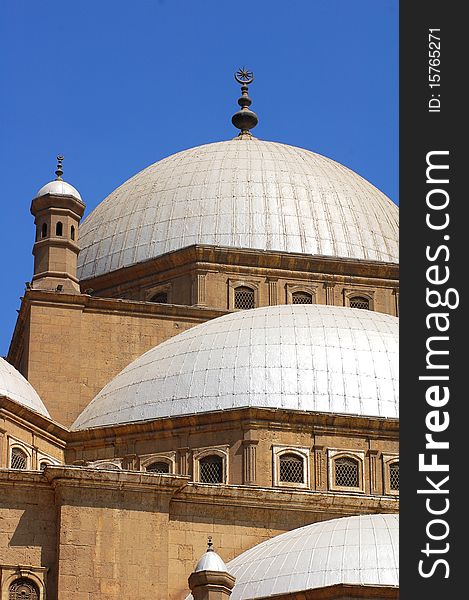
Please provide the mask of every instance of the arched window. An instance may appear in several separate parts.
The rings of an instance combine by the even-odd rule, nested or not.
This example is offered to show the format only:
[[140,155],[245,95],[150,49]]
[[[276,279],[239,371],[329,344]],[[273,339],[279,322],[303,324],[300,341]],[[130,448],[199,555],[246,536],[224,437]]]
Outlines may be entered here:
[[293,293],[292,294],[292,303],[295,304],[312,304],[312,296],[311,294],[307,292],[298,291]]
[[342,457],[336,459],[334,462],[334,466],[335,486],[340,487],[360,488],[359,461],[349,457]]
[[23,470],[27,469],[27,455],[24,451],[19,448],[14,447],[11,451],[11,465],[10,465],[12,469],[19,469]]
[[399,461],[398,461],[391,463],[389,466],[389,486],[392,491],[399,491]]
[[204,457],[199,460],[199,472],[200,482],[205,483],[210,483],[214,484],[219,483],[223,483],[223,457],[216,455],[210,455]]
[[168,303],[168,294],[165,292],[159,292],[150,298],[150,302],[157,303]]
[[62,222],[58,221],[56,224],[56,236],[62,236],[63,234],[63,226]]
[[41,233],[41,237],[44,238],[47,236],[47,224],[45,223],[42,224]]
[[364,309],[369,310],[370,306],[370,302],[367,298],[359,296],[354,296],[349,299],[349,305],[351,308]]
[[301,483],[305,483],[304,462],[303,458],[295,454],[284,454],[280,456],[279,461],[280,470],[279,477],[280,482]]
[[161,461],[157,461],[150,464],[146,467],[146,471],[155,473],[160,474],[169,474],[170,472],[170,466],[168,462]]
[[75,240],[75,228],[72,224],[70,234],[72,240]]
[[15,580],[10,586],[9,589],[9,600],[39,600],[39,591],[37,587],[34,582],[30,580],[25,578]]
[[244,286],[240,286],[234,289],[234,309],[252,309],[255,307],[255,303],[254,290],[248,287]]

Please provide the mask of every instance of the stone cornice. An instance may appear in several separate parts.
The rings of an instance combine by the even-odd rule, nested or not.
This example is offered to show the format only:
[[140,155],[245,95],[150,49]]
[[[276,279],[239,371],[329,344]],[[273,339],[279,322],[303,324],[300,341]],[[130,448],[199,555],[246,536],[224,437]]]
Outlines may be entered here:
[[123,315],[137,315],[150,318],[158,317],[164,319],[185,321],[198,323],[224,315],[229,311],[212,308],[193,306],[166,304],[158,304],[140,301],[122,299],[94,297],[87,294],[74,294],[63,292],[30,289],[25,292],[10,345],[7,360],[18,368],[20,360],[21,350],[24,338],[21,332],[29,317],[31,305],[65,307],[69,309],[99,313],[117,313]]
[[168,494],[173,502],[254,508],[288,511],[324,512],[328,514],[348,515],[398,512],[399,498],[387,496],[373,496],[360,494],[258,487],[245,485],[216,485],[192,483],[187,476],[150,474],[138,471],[129,471],[94,469],[84,467],[52,465],[45,468],[43,472],[0,469],[0,485],[10,485],[43,489],[52,488],[56,490],[70,488],[158,493]]
[[72,466],[54,466],[45,467],[44,476],[54,489],[69,487],[115,490],[143,491],[173,494],[187,484],[189,480],[188,476],[150,474],[139,471],[132,471],[110,470]]
[[310,277],[312,273],[325,276],[325,280],[332,275],[369,279],[373,279],[374,284],[391,285],[398,285],[399,267],[398,263],[389,263],[323,256],[317,256],[277,251],[256,250],[204,245],[192,245],[130,266],[121,268],[103,275],[82,280],[82,290],[91,287],[97,290],[108,290],[132,281],[132,287],[150,275],[158,273],[170,278],[176,270],[192,265],[198,269],[212,270],[216,264],[227,267],[246,268],[251,275],[257,270],[276,271],[275,276],[281,276],[283,271],[290,279],[292,270]]
[[115,443],[129,437],[138,436],[140,440],[152,438],[154,434],[172,437],[187,430],[203,427],[207,432],[212,431],[229,430],[234,427],[239,428],[241,440],[244,430],[278,430],[303,431],[311,434],[336,435],[338,431],[343,435],[365,435],[371,438],[382,438],[396,439],[399,433],[399,421],[395,419],[388,419],[319,413],[278,409],[244,408],[163,418],[140,422],[74,431],[6,397],[0,396],[0,413],[16,421],[22,426],[63,448],[92,447]]
[[6,486],[18,488],[18,487],[40,489],[45,490],[51,490],[50,483],[45,479],[43,471],[30,471],[22,470],[0,469],[0,486],[4,485]]
[[35,304],[41,306],[48,305],[65,306],[91,312],[118,312],[122,314],[146,314],[150,316],[156,315],[172,319],[205,320],[226,314],[229,311],[212,308],[185,305],[161,304],[134,300],[96,297],[86,294],[73,294],[62,292],[30,289],[26,291],[22,304]]
[[360,514],[383,513],[394,513],[399,511],[399,501],[397,497],[364,495],[360,493],[327,492],[323,491],[301,490],[295,490],[280,488],[264,488],[247,485],[215,485],[195,483],[188,483],[184,488],[179,490],[172,498],[172,502],[178,502],[194,504],[204,504],[250,508],[259,508],[286,511],[326,512],[330,514],[339,514],[343,516]]
[[389,437],[395,440],[399,431],[399,420],[390,419],[298,411],[290,410],[259,408],[242,408],[181,416],[167,417],[134,423],[100,427],[70,432],[67,438],[70,448],[83,445],[90,446],[93,441],[98,445],[105,443],[114,443],[116,439],[138,435],[140,440],[142,435],[150,436],[154,433],[165,434],[173,436],[187,429],[192,430],[197,427],[219,430],[237,427],[240,431],[240,438],[244,429],[278,429],[296,431],[300,430],[315,434],[337,434],[338,430],[344,435],[365,435],[369,437]]
[[23,427],[35,434],[43,437],[61,448],[65,448],[65,446],[69,431],[66,427],[4,396],[0,396],[0,414],[16,422]]
[[24,487],[48,489],[58,489],[66,487],[129,491],[165,492],[171,495],[185,486],[189,480],[187,476],[150,474],[139,471],[131,471],[92,469],[84,467],[61,465],[49,465],[42,471],[35,471],[0,469],[0,485],[11,485]]

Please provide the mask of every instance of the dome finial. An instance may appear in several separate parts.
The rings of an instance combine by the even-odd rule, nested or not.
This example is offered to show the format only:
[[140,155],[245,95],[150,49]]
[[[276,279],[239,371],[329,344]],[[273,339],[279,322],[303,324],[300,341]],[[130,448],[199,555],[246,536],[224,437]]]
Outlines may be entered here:
[[210,552],[214,552],[212,538],[212,536],[208,536],[207,548],[207,552],[212,551]]
[[243,67],[238,70],[235,74],[235,79],[241,86],[242,95],[238,100],[241,110],[234,114],[232,118],[232,122],[234,126],[241,130],[238,137],[252,137],[250,130],[258,124],[258,118],[256,114],[248,108],[252,102],[251,98],[248,95],[248,85],[252,83],[254,79],[253,72]]
[[64,159],[64,155],[59,154],[58,156],[57,154],[57,168],[55,172],[56,176],[56,180],[61,181],[62,179],[63,172],[62,163]]

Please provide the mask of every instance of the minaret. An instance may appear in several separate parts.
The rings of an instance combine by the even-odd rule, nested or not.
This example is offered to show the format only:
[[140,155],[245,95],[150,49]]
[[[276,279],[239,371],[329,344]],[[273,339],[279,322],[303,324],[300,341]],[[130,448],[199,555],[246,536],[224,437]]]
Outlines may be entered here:
[[35,242],[33,247],[34,263],[34,274],[31,285],[35,289],[61,291],[71,293],[79,293],[80,289],[77,274],[77,258],[79,251],[78,240],[79,224],[85,209],[85,205],[79,193],[74,187],[62,180],[63,171],[62,166],[63,156],[59,155],[55,179],[41,188],[31,203],[31,213],[35,216],[36,233]]
[[211,537],[209,537],[207,551],[202,555],[188,581],[194,600],[228,600],[235,583],[235,578],[227,572],[227,567],[219,555],[214,551]]

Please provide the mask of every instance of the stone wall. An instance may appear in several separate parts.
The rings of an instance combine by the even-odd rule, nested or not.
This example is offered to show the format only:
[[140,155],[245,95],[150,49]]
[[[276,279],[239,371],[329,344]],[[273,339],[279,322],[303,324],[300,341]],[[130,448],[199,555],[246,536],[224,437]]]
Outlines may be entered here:
[[0,471],[0,571],[3,577],[21,567],[29,569],[42,575],[41,567],[46,568],[45,577],[48,593],[47,600],[59,600],[55,592],[56,587],[57,545],[56,509],[53,489],[40,473],[23,472],[19,474],[13,471]]
[[92,298],[86,295],[77,295],[32,290],[28,292],[23,301],[8,359],[14,366],[20,370],[39,394],[53,419],[68,427],[99,391],[128,364],[154,346],[182,331],[224,313],[201,308],[177,307],[119,300]]
[[183,600],[188,593],[187,579],[206,547],[207,536],[211,535],[218,553],[226,561],[274,535],[316,521],[347,515],[377,512],[395,512],[399,505],[395,498],[363,496],[358,503],[353,495],[267,489],[239,486],[191,484],[185,477],[55,466],[46,468],[44,473],[0,471],[0,569],[10,565],[24,566],[32,570],[46,567],[47,600],[120,600],[125,597],[134,600],[160,599]]

